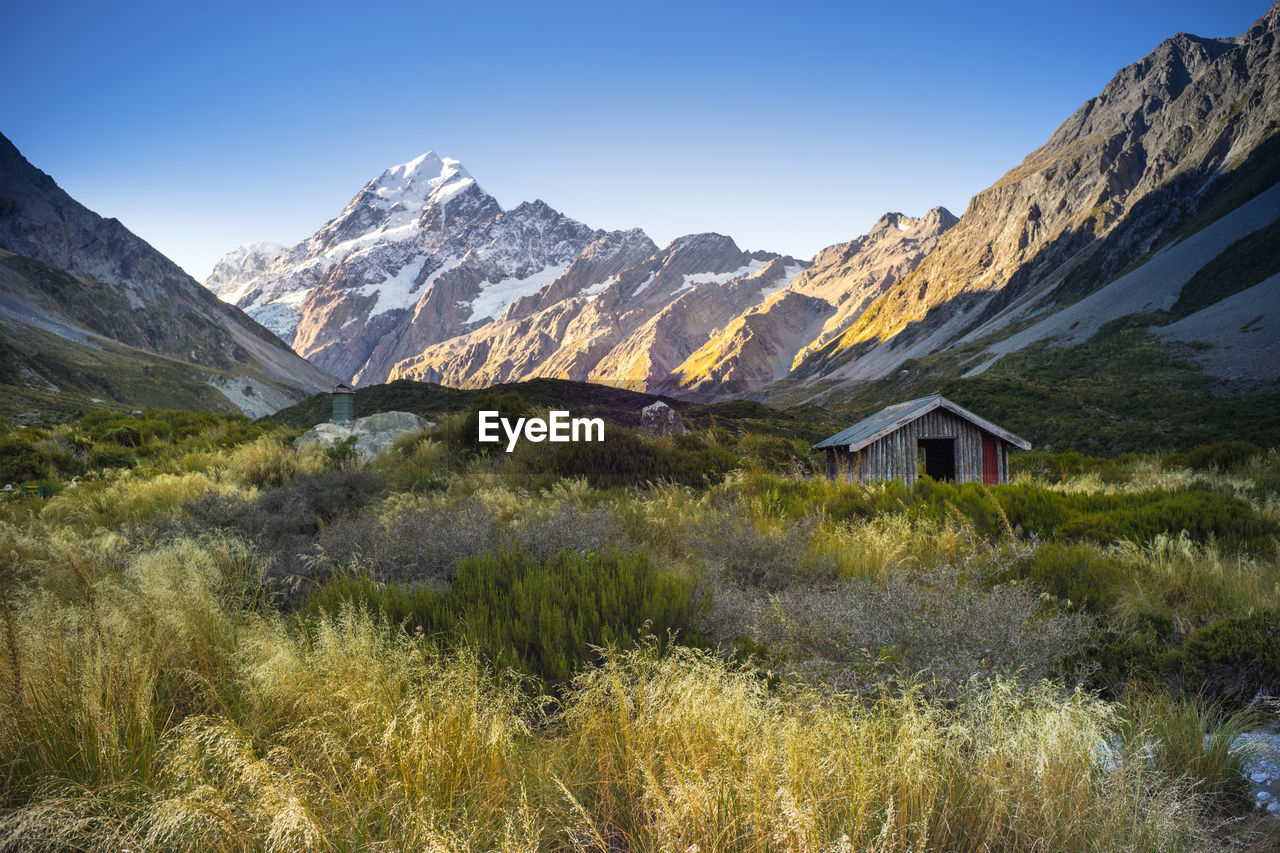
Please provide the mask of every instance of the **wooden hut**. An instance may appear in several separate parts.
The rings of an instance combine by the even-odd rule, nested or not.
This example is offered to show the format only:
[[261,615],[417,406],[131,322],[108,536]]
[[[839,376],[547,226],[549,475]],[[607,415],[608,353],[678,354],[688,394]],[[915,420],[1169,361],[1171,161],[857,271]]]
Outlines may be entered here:
[[864,482],[899,479],[910,487],[921,473],[937,480],[994,484],[1008,482],[1008,448],[1030,449],[1030,443],[939,395],[934,395],[892,405],[815,445],[814,449],[826,449],[828,477]]

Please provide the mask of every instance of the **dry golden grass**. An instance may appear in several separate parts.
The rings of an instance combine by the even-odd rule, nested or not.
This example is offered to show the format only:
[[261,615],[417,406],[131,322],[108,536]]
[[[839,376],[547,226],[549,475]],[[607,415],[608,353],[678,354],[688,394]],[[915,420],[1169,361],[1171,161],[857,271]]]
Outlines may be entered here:
[[105,529],[112,529],[123,523],[145,520],[160,512],[175,512],[184,504],[212,490],[227,492],[233,490],[232,486],[205,472],[148,476],[126,471],[103,485],[94,484],[73,489],[66,489],[48,501],[39,512],[40,519],[50,525],[72,529],[85,533]]
[[[1121,542],[1109,550],[1133,567],[1132,587],[1123,596],[1121,606],[1124,612],[1139,613],[1166,607],[1176,613],[1197,613],[1202,617],[1251,614],[1258,611],[1280,607],[1280,552],[1259,558],[1229,553],[1212,542],[1197,543],[1184,531],[1177,535],[1160,534],[1145,544]],[[1183,624],[1178,627],[1184,631],[1196,626]]]
[[234,451],[224,469],[233,480],[245,487],[277,487],[285,485],[294,479],[299,470],[298,456],[292,448],[287,447],[276,437],[268,435],[242,445]]
[[1154,768],[1136,751],[1107,768],[1098,749],[1120,731],[1113,706],[1056,688],[995,685],[946,708],[911,692],[865,702],[799,688],[778,690],[706,653],[683,650],[661,657],[648,648],[610,655],[604,665],[584,673],[551,719],[509,679],[497,679],[468,651],[442,653],[353,610],[300,631],[238,604],[252,567],[232,545],[184,541],[139,555],[117,576],[99,581],[95,600],[67,603],[43,592],[19,606],[24,689],[6,693],[0,712],[0,764],[7,774],[0,832],[16,842],[91,849],[256,850],[328,849],[821,851],[826,850],[1191,850],[1203,831],[1200,801],[1186,784]]
[[847,578],[874,578],[903,569],[957,562],[972,544],[972,536],[966,528],[949,518],[941,522],[925,519],[911,519],[903,515],[886,515],[863,522],[841,523],[825,522],[819,533],[820,546],[826,549],[837,562],[840,576]]
[[[691,649],[611,651],[554,699],[532,696],[517,675],[493,673],[472,649],[441,649],[356,610],[287,621],[265,603],[259,559],[246,544],[212,535],[142,543],[110,531],[214,490],[244,496],[318,462],[264,439],[233,452],[180,461],[185,474],[129,475],[57,496],[39,514],[12,512],[0,535],[0,849],[542,851],[751,853],[865,851],[1188,851],[1232,849],[1211,806],[1217,793],[1239,780],[1225,744],[1246,719],[1220,722],[1202,707],[1154,697],[1117,704],[1049,682],[988,681],[940,701],[908,683],[891,692],[853,696],[774,679]],[[763,537],[784,537],[791,521],[765,483],[747,496],[735,478],[705,493],[668,485],[608,497],[619,526],[677,573],[700,572],[697,532],[742,519]],[[955,520],[926,522],[890,514],[861,522],[812,518],[809,559],[831,559],[836,582],[869,584],[982,556],[971,532]],[[1277,599],[1280,570],[1271,562],[1226,556],[1212,546],[1171,537],[1115,551],[1151,580],[1132,595],[1191,598],[1227,612]],[[386,519],[417,509],[477,502],[503,522],[533,524],[600,501],[583,482],[569,482],[540,493],[513,488],[483,460],[429,495],[395,495],[376,509]],[[408,449],[426,469],[440,451],[425,444]]]
[[1196,843],[1196,801],[1178,784],[1129,755],[1107,769],[1100,764],[1098,746],[1113,735],[1116,722],[1110,707],[1080,694],[1067,695],[1048,687],[1026,691],[1004,684],[974,695],[947,710],[910,693],[864,705],[806,692],[769,692],[758,679],[698,652],[683,651],[659,660],[643,651],[615,657],[582,677],[566,713],[568,755],[583,787],[567,786],[580,820],[580,840],[631,850],[775,851],[860,850],[1172,850]]

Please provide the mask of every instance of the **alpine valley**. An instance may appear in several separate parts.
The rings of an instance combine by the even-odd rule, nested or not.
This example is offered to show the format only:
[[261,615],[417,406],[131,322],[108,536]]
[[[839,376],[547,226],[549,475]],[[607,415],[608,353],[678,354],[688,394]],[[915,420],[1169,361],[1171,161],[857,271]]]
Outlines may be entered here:
[[[253,393],[282,403],[337,379],[365,387],[403,378],[468,389],[545,377],[599,383],[705,403],[745,397],[783,407],[814,403],[842,416],[938,390],[990,412],[1035,439],[1088,444],[1106,422],[1126,418],[1133,430],[1111,448],[1158,441],[1165,423],[1142,412],[1189,406],[1275,411],[1280,388],[1280,2],[1240,36],[1217,39],[1178,33],[1126,68],[1061,124],[1045,143],[972,200],[960,218],[945,209],[884,214],[866,233],[805,259],[742,247],[719,233],[692,234],[658,247],[641,229],[603,232],[535,200],[505,211],[456,160],[430,152],[380,173],[312,236],[292,247],[263,241],[242,246],[221,258],[202,291],[175,266],[113,220],[103,220],[77,204],[4,141],[0,158],[0,308],[5,317],[5,384],[27,395],[104,385],[71,369],[120,350],[120,358],[163,359],[205,391],[244,406]],[[1036,400],[1070,413],[1071,423],[1053,425]],[[31,347],[58,357],[31,359]]]
[[535,200],[504,211],[459,162],[430,153],[386,171],[365,186],[337,217],[297,247],[252,243],[225,256],[206,286],[242,308],[319,367],[363,386],[404,377],[469,388],[544,376],[591,381],[706,401],[747,396],[786,404],[892,398],[965,380],[1033,377],[1039,368],[1069,382],[1094,374],[1099,361],[1150,375],[1153,352],[1165,373],[1219,395],[1275,390],[1280,364],[1280,61],[1277,4],[1239,38],[1205,38],[1178,33],[1120,72],[1019,165],[974,197],[961,218],[940,207],[916,217],[887,212],[866,234],[824,250],[808,262],[766,251],[744,251],[726,236],[696,233],[659,248],[641,231],[596,231]]

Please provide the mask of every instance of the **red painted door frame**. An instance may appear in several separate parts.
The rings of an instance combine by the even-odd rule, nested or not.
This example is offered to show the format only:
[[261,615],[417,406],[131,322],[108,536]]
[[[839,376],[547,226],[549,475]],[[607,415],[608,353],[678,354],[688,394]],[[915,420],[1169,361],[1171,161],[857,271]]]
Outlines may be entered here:
[[999,453],[1000,449],[998,439],[993,435],[984,432],[982,438],[982,457],[983,483],[989,485],[998,484],[1000,480],[999,475]]

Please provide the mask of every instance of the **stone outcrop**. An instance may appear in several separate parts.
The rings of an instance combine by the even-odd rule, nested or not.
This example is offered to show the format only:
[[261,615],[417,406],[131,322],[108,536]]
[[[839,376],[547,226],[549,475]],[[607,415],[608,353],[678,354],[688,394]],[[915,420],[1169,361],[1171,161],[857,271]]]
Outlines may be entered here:
[[342,425],[329,422],[319,424],[294,440],[294,446],[301,448],[312,444],[329,448],[351,437],[356,439],[354,446],[357,456],[363,460],[369,460],[390,449],[401,436],[411,433],[434,429],[436,425],[412,413],[396,411],[389,411],[358,418],[351,425]]
[[643,408],[641,412],[640,424],[642,428],[658,436],[684,434],[689,431],[684,427],[680,413],[664,402],[658,401]]

